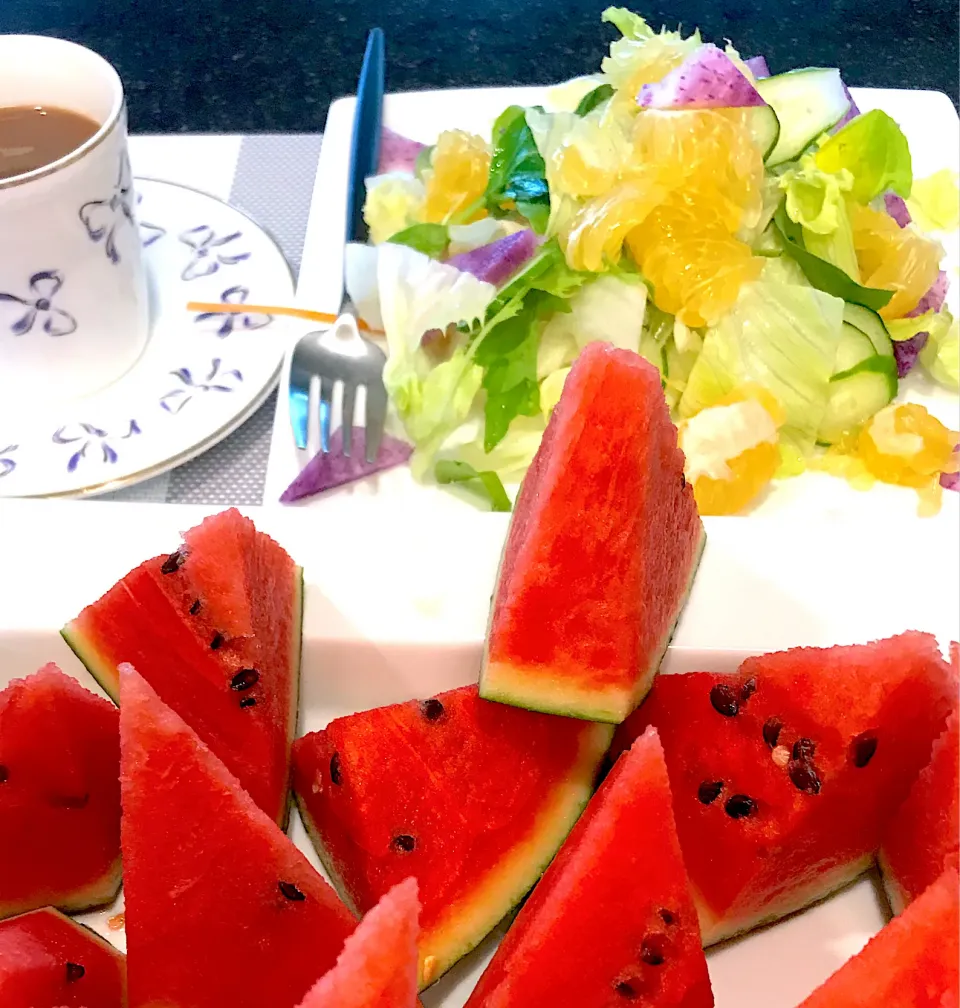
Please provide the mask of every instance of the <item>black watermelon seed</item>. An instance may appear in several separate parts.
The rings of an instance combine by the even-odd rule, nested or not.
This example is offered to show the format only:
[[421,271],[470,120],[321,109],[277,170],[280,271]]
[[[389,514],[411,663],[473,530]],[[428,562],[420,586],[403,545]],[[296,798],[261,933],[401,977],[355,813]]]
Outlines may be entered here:
[[686,483],[685,474],[681,472],[680,483],[681,489],[685,488],[687,484]]
[[174,573],[182,566],[186,559],[185,551],[179,550],[168,556],[161,566],[160,571],[165,575]]
[[716,800],[722,791],[723,785],[723,781],[704,781],[699,785],[698,792],[698,800],[705,805],[709,805]]
[[240,698],[239,704],[240,708],[249,708],[255,706],[257,702],[256,698],[252,696],[248,696]]
[[306,896],[295,884],[284,881],[278,883],[281,894],[290,901],[306,901]]
[[638,995],[636,988],[629,981],[623,980],[618,980],[614,982],[614,989],[617,994],[626,999],[636,999]]
[[416,840],[413,836],[406,834],[401,834],[394,837],[392,843],[394,848],[398,851],[406,853],[412,852],[415,848],[416,844]]
[[864,768],[873,757],[877,749],[879,739],[871,732],[864,732],[854,738],[851,744],[851,757],[854,764],[857,768]]
[[731,818],[738,819],[747,817],[753,814],[756,810],[756,802],[748,796],[743,794],[737,794],[732,796],[727,801],[725,805],[725,811]]
[[796,788],[802,792],[810,794],[818,794],[821,789],[821,782],[818,771],[810,762],[803,760],[791,759],[787,766],[788,775]]
[[764,723],[762,731],[764,741],[772,749],[776,748],[783,727],[783,723],[781,719],[777,717],[772,717]]
[[330,772],[331,782],[336,786],[342,785],[342,776],[341,763],[339,753],[335,752],[330,759]]
[[0,765],[0,784],[6,783],[9,778],[9,772],[7,767],[1,764]]
[[756,692],[757,686],[756,678],[752,677],[743,683],[740,689],[740,702],[746,702]]
[[733,717],[739,712],[739,702],[736,694],[731,686],[724,684],[717,684],[710,690],[710,702],[717,712],[726,717]]
[[435,698],[430,698],[421,702],[420,706],[421,712],[428,721],[436,721],[444,714],[444,707],[442,702]]
[[644,937],[641,947],[641,960],[648,965],[654,966],[658,966],[664,963],[666,956],[666,949],[667,943],[664,935],[658,934],[651,934]]
[[661,908],[659,911],[659,915],[663,922],[669,926],[677,923],[677,915],[676,913],[665,908]]
[[236,673],[231,680],[230,685],[231,689],[238,691],[243,691],[251,688],[259,681],[260,675],[257,669],[249,668],[243,668]]
[[216,650],[222,647],[225,642],[225,639],[221,633],[216,632],[210,642],[210,647],[212,650]]
[[66,982],[71,983],[80,980],[85,974],[85,967],[79,964],[71,962],[67,962],[65,971],[66,975]]
[[189,612],[192,615],[196,615],[200,613],[201,607],[201,599],[196,599],[190,607]]
[[813,759],[816,749],[816,745],[814,741],[805,737],[800,737],[795,742],[792,751],[792,756],[794,760],[799,760],[809,762]]

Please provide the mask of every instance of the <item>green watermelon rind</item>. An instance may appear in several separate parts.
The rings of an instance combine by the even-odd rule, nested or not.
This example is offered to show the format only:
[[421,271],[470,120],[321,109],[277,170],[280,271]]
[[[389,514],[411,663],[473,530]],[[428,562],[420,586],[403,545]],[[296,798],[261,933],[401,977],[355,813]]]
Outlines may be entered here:
[[[480,922],[473,929],[469,939],[450,953],[446,960],[436,962],[429,982],[422,985],[421,990],[435,983],[453,966],[477,947],[497,925],[515,911],[546,870],[586,807],[595,790],[597,768],[612,741],[613,727],[597,722],[595,744],[582,755],[579,767],[590,772],[583,774],[583,780],[576,782],[579,794],[571,800],[565,814],[557,825],[557,834],[548,844],[542,841],[539,846],[542,854],[526,873],[523,886],[514,891],[495,915]],[[304,802],[299,795],[295,795],[303,824],[332,886],[344,902],[358,916],[362,915],[344,885],[334,862],[324,844],[319,831]],[[573,774],[561,783],[569,787],[573,782]]]
[[[305,587],[302,567],[294,565],[294,609],[291,623],[293,638],[291,651],[294,657],[289,673],[291,680],[291,691],[289,721],[291,727],[287,740],[287,797],[278,824],[284,831],[289,823],[291,780],[292,773],[290,755],[292,744],[299,733],[298,720],[302,661]],[[89,640],[75,625],[75,621],[71,621],[60,630],[60,635],[79,660],[113,702],[119,706],[119,674],[99,653],[93,641]]]
[[[485,680],[484,672],[488,661],[487,646],[485,645],[480,678],[480,695],[485,699],[537,712],[614,725],[620,724],[643,700],[651,688],[658,670],[674,636],[681,616],[691,593],[706,543],[706,533],[701,521],[698,541],[692,555],[685,588],[678,602],[675,616],[663,639],[662,646],[657,649],[657,657],[639,678],[640,687],[629,711],[605,706],[587,707],[575,700],[564,702],[563,691],[559,689],[553,690],[553,701],[549,700],[542,689],[537,693],[536,704],[531,698],[510,690],[493,688]],[[489,632],[493,617],[494,608],[492,598],[486,638],[489,642]]]

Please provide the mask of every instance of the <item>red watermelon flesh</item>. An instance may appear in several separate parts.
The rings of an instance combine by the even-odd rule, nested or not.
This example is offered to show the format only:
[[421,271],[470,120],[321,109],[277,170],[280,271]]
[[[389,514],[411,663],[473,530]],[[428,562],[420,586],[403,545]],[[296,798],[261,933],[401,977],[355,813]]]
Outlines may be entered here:
[[661,676],[646,703],[622,727],[613,752],[625,747],[651,724],[658,728],[671,778],[677,827],[706,945],[790,913],[828,894],[869,867],[884,829],[924,764],[954,702],[956,679],[930,635],[912,632],[868,645],[798,649],[747,659],[735,675],[699,673]]
[[425,700],[392,705],[334,720],[327,728],[298,739],[294,745],[294,787],[308,830],[330,875],[359,912],[367,912],[394,885],[411,875],[417,878],[421,907],[421,986],[429,984],[475,946],[530,889],[553,856],[591,795],[598,766],[613,732],[607,726],[531,712],[479,699],[476,686],[467,686]]
[[649,690],[688,593],[702,550],[704,533],[691,490],[683,478],[684,461],[663,395],[659,372],[635,353],[592,342],[579,354],[517,500],[500,568],[480,683],[482,697],[536,710],[613,723],[620,723]]
[[120,885],[120,823],[118,711],[111,703],[92,694],[50,663],[35,674],[10,683],[0,694],[0,918],[48,905],[74,911],[112,901]]
[[894,816],[884,836],[879,858],[885,886],[893,911],[899,913],[932,883],[947,866],[957,866],[960,849],[960,724],[955,709],[947,722],[947,727],[934,746],[930,762],[921,773],[904,802]]
[[124,1004],[124,956],[93,932],[48,907],[0,922],[0,1003],[5,1008],[121,1008]]
[[957,1008],[960,998],[958,975],[960,920],[960,881],[955,867],[947,870],[900,915],[892,920],[851,959],[798,1007],[804,1008]]
[[130,666],[121,666],[121,744],[122,832],[129,1008],[265,1008],[294,1008],[317,979],[333,967],[346,939],[356,926],[355,918],[274,821],[256,806],[219,759]]
[[714,1002],[700,940],[700,932],[675,830],[667,771],[656,730],[650,728],[621,756],[521,911],[474,990],[465,1008],[556,1008],[562,1004],[585,1008],[618,1008],[635,1003],[651,1008],[712,1008]]
[[134,664],[165,702],[187,720],[267,814],[281,823],[286,821],[289,785],[289,751],[296,720],[300,653],[302,574],[284,550],[234,509],[209,518],[185,535],[186,545],[177,553],[155,557],[137,567],[63,629],[64,638],[110,694],[117,698],[117,666],[124,660]]
[[309,992],[298,1008],[417,1008],[417,948],[419,907],[416,880],[411,878],[391,888],[362,920],[353,934],[348,938],[335,966]]

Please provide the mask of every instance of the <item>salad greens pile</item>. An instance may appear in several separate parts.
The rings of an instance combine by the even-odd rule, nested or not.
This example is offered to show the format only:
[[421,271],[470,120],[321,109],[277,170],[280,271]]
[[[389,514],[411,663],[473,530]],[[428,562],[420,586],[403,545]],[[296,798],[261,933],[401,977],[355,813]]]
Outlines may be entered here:
[[[508,505],[501,483],[521,477],[535,453],[572,361],[586,343],[599,338],[640,353],[660,370],[667,402],[678,421],[693,416],[744,386],[760,385],[778,400],[785,419],[779,435],[793,456],[807,456],[855,431],[896,396],[900,377],[917,361],[937,383],[958,388],[958,328],[944,304],[947,274],[937,274],[943,249],[910,222],[913,170],[908,142],[894,119],[878,109],[860,114],[836,70],[812,68],[769,77],[763,60],[745,60],[729,45],[722,51],[692,34],[652,29],[639,15],[613,7],[602,16],[620,31],[598,73],[553,89],[542,107],[509,106],[495,121],[484,163],[486,186],[455,195],[450,213],[437,214],[440,146],[424,148],[413,164],[369,180],[365,213],[376,248],[376,287],[389,356],[384,380],[406,436],[414,445],[413,468],[417,477],[471,485],[498,510]],[[672,193],[661,178],[639,183],[631,139],[638,117],[665,116],[676,129],[705,110],[726,116],[752,143],[760,182],[723,239],[741,249],[743,278],[720,308],[700,315],[645,274],[628,230],[656,217],[603,218],[630,187],[631,207],[685,197],[692,214],[701,213],[704,241],[673,245],[676,268],[702,285],[731,283],[725,262],[697,258],[710,250],[713,205],[697,209],[697,191]],[[922,182],[928,224],[947,227],[955,180]],[[586,269],[573,250],[574,238],[600,226],[605,226],[601,269]],[[723,175],[723,164],[701,169]]]

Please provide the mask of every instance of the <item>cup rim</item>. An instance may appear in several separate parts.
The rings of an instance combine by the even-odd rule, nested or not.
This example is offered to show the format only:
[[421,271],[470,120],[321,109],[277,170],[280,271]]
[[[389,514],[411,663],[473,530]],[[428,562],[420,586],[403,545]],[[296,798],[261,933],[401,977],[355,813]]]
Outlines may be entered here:
[[100,64],[110,84],[113,96],[110,112],[103,123],[91,137],[78,147],[54,161],[35,169],[0,180],[0,192],[25,184],[58,172],[81,159],[103,142],[116,126],[121,117],[124,107],[124,93],[122,81],[113,65],[96,51],[68,40],[50,36],[23,34],[0,34],[0,43],[17,40],[24,43],[37,43],[80,50],[91,56]]

